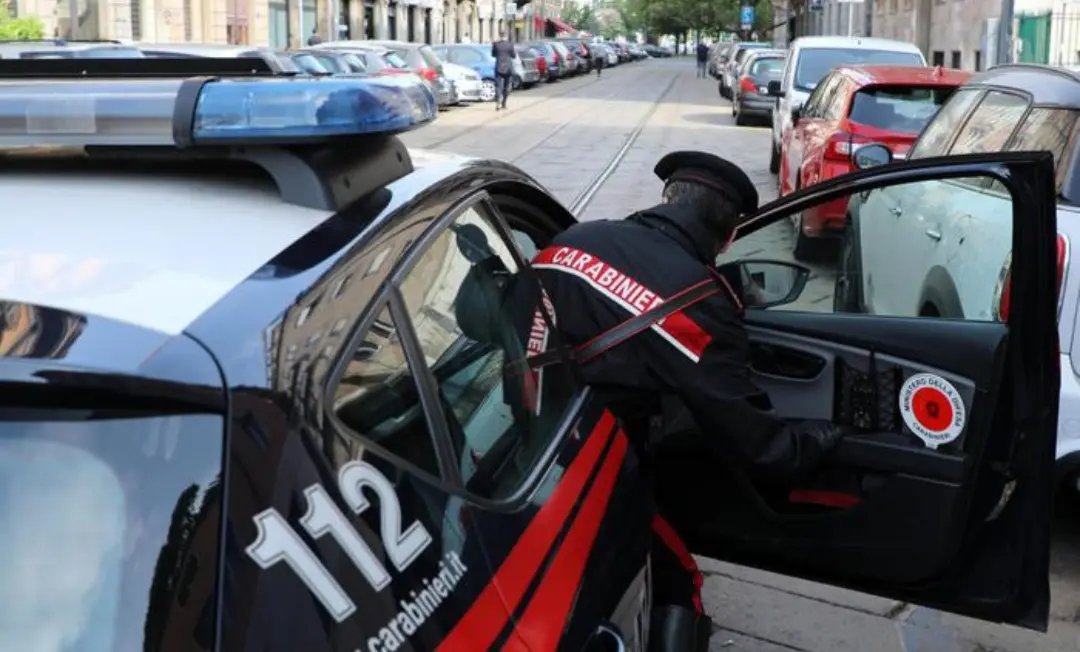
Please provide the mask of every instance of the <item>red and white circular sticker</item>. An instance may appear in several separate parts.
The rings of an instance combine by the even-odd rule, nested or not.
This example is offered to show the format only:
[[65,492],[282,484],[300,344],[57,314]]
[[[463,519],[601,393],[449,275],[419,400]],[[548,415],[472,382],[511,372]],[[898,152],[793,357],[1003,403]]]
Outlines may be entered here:
[[954,441],[962,434],[966,419],[966,410],[963,400],[958,391],[951,383],[938,375],[927,373],[919,373],[908,378],[902,385],[899,398],[901,415],[908,428],[925,443],[928,448],[935,449],[940,445]]

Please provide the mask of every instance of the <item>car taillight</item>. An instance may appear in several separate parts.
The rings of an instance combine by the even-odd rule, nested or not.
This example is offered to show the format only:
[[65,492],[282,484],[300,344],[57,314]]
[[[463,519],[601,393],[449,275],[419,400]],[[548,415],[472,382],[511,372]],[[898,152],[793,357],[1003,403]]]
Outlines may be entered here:
[[827,142],[823,157],[828,160],[837,161],[845,161],[850,162],[852,153],[860,146],[869,142],[865,139],[849,133],[841,132],[832,135]]
[[420,69],[420,73],[423,78],[429,81],[435,81],[437,78],[437,71],[433,68],[424,67]]
[[[1011,251],[1009,252],[999,275],[995,290],[994,303],[994,316],[996,320],[1007,323],[1010,314],[1011,294]],[[1060,234],[1057,236],[1056,273],[1057,293],[1060,298],[1065,269],[1070,256],[1069,243],[1066,237]]]
[[743,92],[750,93],[757,93],[758,89],[750,77],[744,76],[739,81],[740,88]]

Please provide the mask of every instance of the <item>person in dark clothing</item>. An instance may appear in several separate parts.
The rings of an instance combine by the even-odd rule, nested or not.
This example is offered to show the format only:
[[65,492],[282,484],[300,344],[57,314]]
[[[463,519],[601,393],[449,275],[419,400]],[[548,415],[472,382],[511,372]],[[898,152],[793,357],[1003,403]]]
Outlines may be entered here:
[[707,64],[709,52],[709,49],[707,45],[703,43],[698,43],[696,50],[697,66],[697,76],[700,78],[705,78],[707,71]]
[[593,57],[594,66],[596,70],[598,78],[602,76],[602,71],[607,61],[606,50],[606,46],[600,45],[594,45],[591,49]]
[[504,30],[500,35],[500,39],[492,44],[491,55],[495,58],[496,88],[496,110],[506,109],[507,96],[510,92],[513,69],[513,61],[516,55],[514,47],[507,38],[507,34]]
[[323,42],[317,33],[317,28],[313,28],[312,34],[307,41],[307,46],[313,46]]
[[[559,332],[570,347],[580,346],[628,319],[696,285],[716,283],[720,291],[578,365],[581,379],[601,395],[634,440],[649,439],[650,420],[660,413],[659,395],[678,396],[689,410],[704,440],[726,459],[734,455],[758,473],[791,476],[815,467],[825,452],[831,449],[847,429],[825,421],[786,421],[774,415],[767,395],[751,379],[748,337],[742,322],[744,296],[729,279],[716,274],[715,258],[732,243],[739,216],[757,210],[757,191],[745,173],[732,163],[703,152],[674,152],[660,159],[653,171],[665,182],[662,203],[617,221],[590,221],[571,226],[535,257],[532,265],[554,307]],[[654,516],[652,650],[707,650],[712,625],[700,606],[700,575],[676,532],[658,515]]]
[[[710,288],[701,299],[586,357],[579,355],[572,363],[579,379],[592,388],[623,425],[646,474],[650,474],[649,454],[664,395],[678,397],[693,417],[703,444],[724,460],[741,463],[754,472],[789,478],[813,469],[850,429],[820,420],[788,421],[773,415],[768,395],[753,383],[750,370],[748,334],[742,322],[746,280],[715,269],[716,257],[732,243],[740,216],[757,210],[757,191],[745,173],[730,162],[704,152],[672,152],[657,163],[653,171],[664,181],[662,203],[619,220],[582,222],[565,230],[533,258],[531,269],[543,288],[542,297],[534,284],[476,263],[473,286],[462,291],[458,313],[482,324],[495,306],[509,314],[524,334],[544,309],[560,339],[570,350],[579,352],[623,323],[700,287]],[[676,531],[654,510],[652,525],[652,606],[649,652],[706,652],[713,627],[700,602],[701,575]],[[547,352],[515,354],[506,343],[498,345],[527,369]],[[517,385],[528,386],[529,371],[517,371]],[[464,325],[476,340],[488,329]]]

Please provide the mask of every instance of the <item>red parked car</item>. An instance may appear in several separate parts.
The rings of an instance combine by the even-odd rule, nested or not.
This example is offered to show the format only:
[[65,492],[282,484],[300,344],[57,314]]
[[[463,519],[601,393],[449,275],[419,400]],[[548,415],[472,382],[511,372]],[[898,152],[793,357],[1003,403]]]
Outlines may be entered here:
[[[970,72],[936,67],[878,65],[836,67],[819,83],[804,105],[792,111],[793,126],[782,139],[779,178],[780,194],[785,195],[799,189],[855,170],[851,156],[861,145],[874,142],[886,144],[899,159],[903,157],[922,129],[933,117],[949,96],[972,76]],[[827,247],[834,245],[845,226],[846,200],[835,200],[795,217],[796,240],[794,255],[799,260],[815,259]]]

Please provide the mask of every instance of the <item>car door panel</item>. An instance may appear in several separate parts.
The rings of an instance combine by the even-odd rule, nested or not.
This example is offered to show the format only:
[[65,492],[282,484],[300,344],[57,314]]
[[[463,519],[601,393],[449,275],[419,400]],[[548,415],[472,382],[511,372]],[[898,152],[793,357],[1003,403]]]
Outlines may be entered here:
[[[678,403],[669,410],[668,435],[658,452],[657,503],[694,552],[984,618],[1044,629],[1051,478],[1057,405],[1055,247],[1053,173],[1047,157],[1027,153],[1020,159],[1002,155],[901,163],[825,181],[768,205],[739,228],[742,237],[815,203],[882,192],[925,190],[948,175],[1012,179],[1013,281],[1026,275],[1027,314],[1014,306],[1010,323],[922,317],[749,309],[746,316],[752,377],[780,418],[822,419],[858,428],[813,470],[785,478],[763,476],[704,442]],[[944,218],[948,203],[921,202],[919,215],[904,215],[903,219]],[[707,496],[708,510],[687,502],[686,496]],[[940,390],[915,398],[928,381]]]

